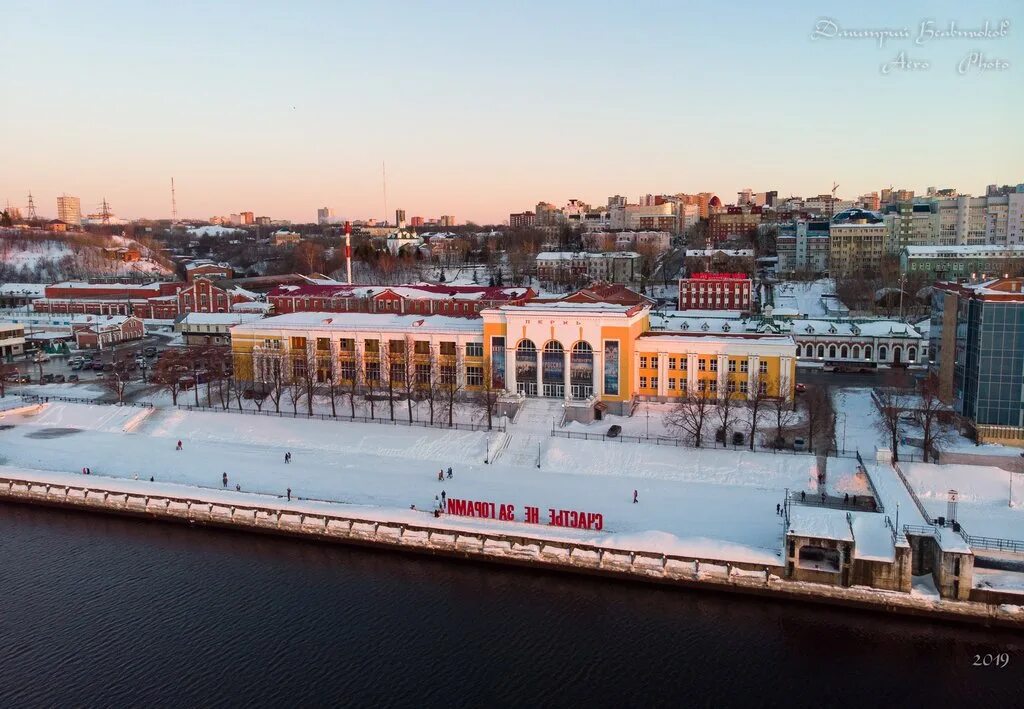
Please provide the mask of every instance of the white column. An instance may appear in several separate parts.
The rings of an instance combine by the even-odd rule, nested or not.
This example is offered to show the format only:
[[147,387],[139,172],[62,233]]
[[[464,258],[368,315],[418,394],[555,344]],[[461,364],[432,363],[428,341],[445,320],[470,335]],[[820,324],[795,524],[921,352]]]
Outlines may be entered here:
[[668,393],[667,390],[667,378],[668,374],[667,363],[667,357],[666,353],[658,353],[658,386],[657,393],[659,397],[666,397]]
[[570,370],[571,354],[570,350],[565,350],[563,357],[563,382],[564,384],[563,399],[569,399],[571,395],[571,387]]
[[515,349],[507,346],[505,354],[505,385],[507,390],[514,394],[517,392],[516,366]]
[[594,393],[599,399],[603,394],[604,372],[604,350],[599,341],[599,346],[594,352],[593,378],[592,383]]
[[542,366],[543,362],[543,350],[538,349],[536,357],[537,361],[536,368],[536,376],[537,396],[543,396],[543,370]]
[[755,378],[759,367],[759,356],[755,355],[750,355],[747,359],[748,372],[747,375],[748,393],[747,398],[749,399],[756,394]]
[[728,370],[728,355],[717,355],[718,368],[717,377],[718,395],[723,396],[729,392],[727,392]]
[[793,399],[790,395],[790,372],[792,361],[792,357],[782,356],[780,360],[779,392],[780,396],[784,396],[787,401]]
[[696,390],[698,379],[698,356],[695,354],[687,354],[687,387],[686,394],[688,395]]

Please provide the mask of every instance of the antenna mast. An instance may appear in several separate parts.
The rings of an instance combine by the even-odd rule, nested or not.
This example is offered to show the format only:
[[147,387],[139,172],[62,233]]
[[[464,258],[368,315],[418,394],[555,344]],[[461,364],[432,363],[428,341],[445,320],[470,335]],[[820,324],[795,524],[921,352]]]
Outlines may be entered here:
[[31,191],[28,195],[27,214],[27,221],[33,221],[37,220],[37,216],[36,209]]
[[387,199],[386,174],[386,166],[384,161],[382,161],[382,173],[383,191],[384,213],[384,223],[386,226],[388,218]]
[[108,203],[104,197],[102,201],[100,214],[101,218],[101,222],[106,225],[109,225],[110,221],[111,213],[110,208]]
[[171,177],[171,187],[172,209],[172,224],[177,223],[177,216],[176,201],[174,179],[175,178]]

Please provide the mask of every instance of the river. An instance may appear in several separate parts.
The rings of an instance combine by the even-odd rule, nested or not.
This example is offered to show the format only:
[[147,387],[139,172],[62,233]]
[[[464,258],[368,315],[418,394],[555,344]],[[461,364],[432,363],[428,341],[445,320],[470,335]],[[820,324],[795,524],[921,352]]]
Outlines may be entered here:
[[[942,706],[1019,706],[1024,675],[1024,636],[1014,633],[735,596],[675,590],[632,583],[489,566],[103,516],[0,504],[0,706],[231,706],[254,705],[441,706],[783,706],[787,707]],[[974,654],[1010,653],[1008,668],[973,667]]]

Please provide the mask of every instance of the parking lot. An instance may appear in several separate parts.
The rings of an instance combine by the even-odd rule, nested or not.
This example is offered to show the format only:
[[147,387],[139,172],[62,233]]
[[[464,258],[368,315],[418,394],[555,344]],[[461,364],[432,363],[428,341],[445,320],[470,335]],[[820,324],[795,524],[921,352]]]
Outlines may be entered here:
[[[93,381],[114,370],[114,362],[125,362],[132,379],[143,380],[143,360],[147,376],[156,362],[156,355],[167,348],[166,339],[155,335],[149,335],[143,339],[100,350],[73,350],[67,355],[43,354],[43,362],[37,362],[34,354],[16,358],[9,366],[13,366],[20,377],[28,377],[31,383],[55,383],[65,381]],[[7,380],[13,383],[15,374],[8,374]],[[79,359],[84,360],[81,367],[74,364]],[[152,353],[150,357],[143,356],[147,350]],[[136,357],[143,357],[138,363]]]

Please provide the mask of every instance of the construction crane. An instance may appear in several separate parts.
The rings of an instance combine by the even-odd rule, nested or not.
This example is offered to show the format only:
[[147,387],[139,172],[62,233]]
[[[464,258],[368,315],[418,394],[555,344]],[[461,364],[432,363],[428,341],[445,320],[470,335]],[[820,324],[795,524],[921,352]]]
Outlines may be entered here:
[[829,222],[834,215],[834,209],[836,198],[836,192],[840,184],[833,182],[831,193],[831,199],[829,203]]

